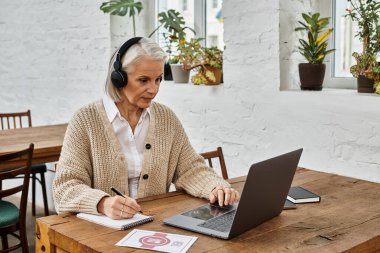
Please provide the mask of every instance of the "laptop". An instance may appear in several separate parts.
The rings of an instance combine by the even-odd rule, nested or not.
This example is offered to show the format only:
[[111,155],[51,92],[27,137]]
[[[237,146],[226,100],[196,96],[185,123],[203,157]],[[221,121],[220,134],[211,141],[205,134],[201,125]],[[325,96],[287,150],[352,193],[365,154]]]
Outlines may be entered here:
[[223,239],[230,239],[239,235],[280,214],[283,209],[300,157],[302,153],[302,148],[270,159],[252,165],[249,170],[239,203],[228,206],[219,207],[217,204],[207,204],[194,209],[187,212],[170,217],[164,220],[164,224],[173,226]]

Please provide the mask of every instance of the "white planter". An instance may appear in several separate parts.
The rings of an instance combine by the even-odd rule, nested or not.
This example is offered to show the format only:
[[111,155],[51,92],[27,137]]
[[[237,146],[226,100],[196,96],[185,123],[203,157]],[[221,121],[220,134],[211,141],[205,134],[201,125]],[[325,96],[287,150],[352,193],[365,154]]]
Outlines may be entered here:
[[173,79],[175,83],[188,83],[189,81],[189,77],[190,71],[186,71],[182,69],[182,65],[180,64],[170,64],[172,73]]

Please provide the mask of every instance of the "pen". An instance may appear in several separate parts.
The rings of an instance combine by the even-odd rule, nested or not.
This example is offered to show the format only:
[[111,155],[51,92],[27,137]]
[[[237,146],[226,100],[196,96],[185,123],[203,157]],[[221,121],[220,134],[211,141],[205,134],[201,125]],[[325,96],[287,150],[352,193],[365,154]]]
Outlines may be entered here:
[[[114,187],[111,187],[111,191],[112,191],[118,195],[124,197],[124,198],[127,197],[118,190]],[[142,211],[139,212],[142,213]]]
[[112,191],[118,195],[124,197],[126,196],[120,192],[120,191],[113,187],[111,187],[111,191]]

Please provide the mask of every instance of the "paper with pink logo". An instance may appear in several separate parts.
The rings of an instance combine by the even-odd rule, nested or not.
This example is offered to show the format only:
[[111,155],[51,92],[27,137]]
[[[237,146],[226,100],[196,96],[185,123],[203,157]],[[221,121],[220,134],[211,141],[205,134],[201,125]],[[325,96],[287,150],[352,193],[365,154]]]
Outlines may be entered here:
[[182,253],[186,252],[192,245],[196,241],[197,237],[166,233],[146,230],[134,229],[120,241],[116,243],[116,246],[123,246],[137,248],[146,249],[163,252],[178,253]]

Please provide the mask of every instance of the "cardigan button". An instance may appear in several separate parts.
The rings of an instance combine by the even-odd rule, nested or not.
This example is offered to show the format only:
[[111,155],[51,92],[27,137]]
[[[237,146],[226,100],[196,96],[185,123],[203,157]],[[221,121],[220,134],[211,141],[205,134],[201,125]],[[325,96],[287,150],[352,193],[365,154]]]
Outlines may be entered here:
[[149,143],[145,145],[146,149],[150,149],[151,147],[151,143],[150,145]]
[[143,177],[143,179],[148,179],[149,177],[149,175],[148,174],[144,174]]

